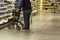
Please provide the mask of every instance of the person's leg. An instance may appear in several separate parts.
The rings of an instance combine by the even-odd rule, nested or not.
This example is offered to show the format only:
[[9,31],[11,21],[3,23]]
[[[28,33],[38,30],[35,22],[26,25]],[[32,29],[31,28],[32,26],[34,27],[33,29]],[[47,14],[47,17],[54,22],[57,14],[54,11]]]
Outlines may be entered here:
[[29,29],[30,27],[30,19],[31,11],[30,10],[28,11],[23,11],[24,19],[24,23],[25,25],[23,29]]

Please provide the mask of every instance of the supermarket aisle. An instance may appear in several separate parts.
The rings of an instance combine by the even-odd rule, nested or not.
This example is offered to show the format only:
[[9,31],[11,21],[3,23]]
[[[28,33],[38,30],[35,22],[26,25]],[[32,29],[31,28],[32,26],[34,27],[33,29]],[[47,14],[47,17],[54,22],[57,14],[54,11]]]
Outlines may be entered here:
[[[11,29],[10,31],[9,29],[6,28],[5,29],[0,30],[0,40],[60,40],[60,25],[59,24],[60,24],[60,19],[59,19],[60,18],[60,15],[46,15],[46,16],[42,17],[42,19],[38,20],[39,18],[38,16],[35,16],[33,17],[34,20],[33,20],[33,24],[31,25],[31,30],[30,31],[24,31],[25,30],[17,31],[16,29]],[[47,18],[48,16],[49,18]],[[36,19],[36,18],[38,18]],[[39,23],[37,24],[37,23]],[[43,19],[44,19],[44,20]],[[40,24],[39,24],[40,23]]]

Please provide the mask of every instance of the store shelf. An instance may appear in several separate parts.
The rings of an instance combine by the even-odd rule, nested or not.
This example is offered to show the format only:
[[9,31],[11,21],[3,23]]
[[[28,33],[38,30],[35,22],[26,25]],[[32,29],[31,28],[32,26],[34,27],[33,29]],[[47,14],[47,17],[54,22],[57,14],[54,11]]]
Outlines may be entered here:
[[8,3],[0,2],[0,5],[4,4],[3,5]]
[[8,14],[0,15],[0,18],[5,17],[9,15],[12,15],[12,13],[10,13]]
[[11,12],[9,12],[13,10],[13,5],[5,2],[0,2],[0,22],[1,20],[0,25],[0,29],[4,24],[5,26],[7,22],[8,24],[8,19],[10,19],[14,17],[12,15],[14,14]]
[[10,5],[6,5],[9,6],[14,6],[14,4],[8,4]]
[[38,10],[33,10],[32,13],[36,13],[37,11]]
[[51,6],[51,4],[41,4],[44,6]]
[[8,8],[5,6],[4,7],[0,7],[0,9],[4,8]]
[[60,4],[60,2],[55,2],[58,4]]
[[16,8],[10,8],[6,10],[12,10]]
[[7,12],[9,10],[3,10],[5,11],[0,11],[0,13]]

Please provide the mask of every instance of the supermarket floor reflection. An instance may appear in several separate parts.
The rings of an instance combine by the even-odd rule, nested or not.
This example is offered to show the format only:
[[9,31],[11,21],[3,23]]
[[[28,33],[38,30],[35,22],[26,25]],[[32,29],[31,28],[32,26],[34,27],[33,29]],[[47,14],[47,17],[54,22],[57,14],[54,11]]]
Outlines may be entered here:
[[[30,31],[27,31],[23,30],[17,31],[16,29],[12,29],[10,30],[7,28],[0,30],[0,40],[60,40],[60,24],[59,26],[60,22],[60,14],[58,15],[43,15],[41,19],[39,21],[39,16],[34,16],[33,19],[34,19],[32,24],[31,27]],[[37,18],[37,19],[36,20],[36,18]]]

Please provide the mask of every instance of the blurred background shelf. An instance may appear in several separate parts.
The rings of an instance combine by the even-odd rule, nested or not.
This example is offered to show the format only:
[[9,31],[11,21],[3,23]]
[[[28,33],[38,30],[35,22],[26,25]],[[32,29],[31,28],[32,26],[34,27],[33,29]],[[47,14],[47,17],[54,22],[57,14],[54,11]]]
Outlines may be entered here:
[[12,11],[14,7],[13,4],[6,1],[7,2],[3,2],[6,0],[2,0],[1,2],[0,0],[0,28],[4,26],[2,25],[7,25],[8,23],[8,19],[10,19],[14,17],[11,15],[13,15]]

